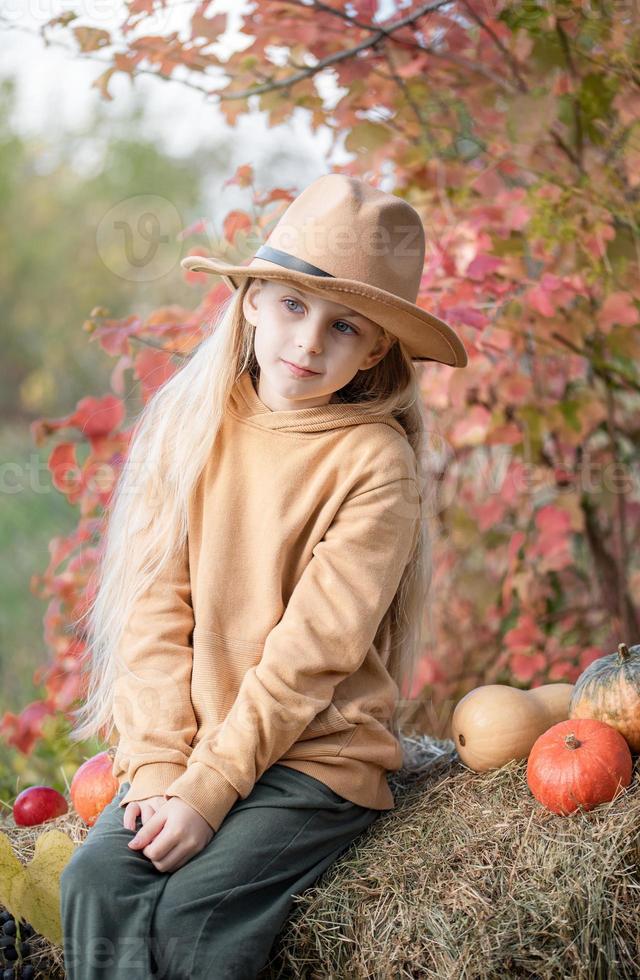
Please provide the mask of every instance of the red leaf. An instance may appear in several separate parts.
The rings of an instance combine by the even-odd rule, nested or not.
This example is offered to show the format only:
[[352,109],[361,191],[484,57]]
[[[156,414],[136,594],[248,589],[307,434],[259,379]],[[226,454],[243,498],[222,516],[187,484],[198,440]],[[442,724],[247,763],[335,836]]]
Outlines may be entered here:
[[465,274],[468,278],[481,281],[487,278],[503,266],[503,261],[501,258],[487,254],[479,254],[468,264]]
[[234,175],[226,180],[223,184],[223,188],[230,185],[237,185],[241,187],[246,187],[251,185],[254,179],[254,172],[252,164],[243,164],[238,167]]
[[109,34],[106,30],[90,27],[79,27],[72,28],[72,31],[79,43],[80,51],[84,53],[94,51],[102,48],[111,44],[111,38]]
[[597,647],[587,647],[580,656],[579,661],[580,672],[584,671],[590,664],[604,655],[604,651]]
[[81,469],[76,456],[76,445],[71,443],[59,443],[52,451],[49,457],[48,466],[52,476],[52,482],[56,488],[67,495],[72,496],[77,493],[81,485]]
[[175,371],[175,367],[170,357],[167,353],[150,348],[145,348],[136,356],[134,372],[136,377],[140,379],[142,383],[144,401],[146,402],[151,396]]
[[5,738],[6,742],[25,754],[30,753],[36,743],[43,737],[43,721],[54,712],[51,702],[42,700],[32,702],[25,707],[19,715],[6,711],[0,720],[0,734]]
[[528,683],[539,673],[543,671],[546,665],[545,655],[541,652],[537,652],[530,655],[524,654],[515,654],[511,657],[509,662],[513,675],[516,680]]
[[488,503],[478,505],[475,512],[479,530],[484,532],[498,523],[503,519],[506,509],[506,502],[500,497],[495,494]]
[[378,4],[377,0],[352,0],[352,4],[356,12],[356,18],[360,21],[370,24],[373,20],[377,11]]
[[639,323],[640,317],[632,296],[628,293],[619,291],[611,294],[606,298],[597,316],[598,323],[603,333],[609,333],[614,324],[629,326]]
[[201,37],[210,42],[215,41],[227,30],[227,13],[221,13],[208,18],[204,14],[205,10],[211,6],[210,0],[206,0],[206,2],[202,3],[193,14],[191,21],[191,33],[194,40]]
[[521,615],[517,625],[505,633],[504,641],[506,645],[512,653],[531,653],[535,649],[541,646],[544,638],[542,633],[532,617],[528,612]]
[[567,661],[559,661],[551,665],[547,673],[547,682],[560,682],[575,683],[577,676],[577,671],[575,665]]
[[200,218],[184,229],[176,236],[178,240],[184,240],[193,235],[205,233],[207,228],[207,223],[205,218]]
[[82,433],[89,437],[104,436],[114,431],[121,423],[124,417],[124,407],[122,401],[114,395],[107,395],[102,398],[97,398],[90,396],[84,397],[79,401],[76,411],[71,418],[72,424],[79,428]]
[[549,504],[538,509],[535,516],[535,522],[539,529],[547,534],[560,536],[570,530],[571,521],[570,516],[566,511],[552,504]]
[[226,216],[223,223],[223,228],[225,237],[230,243],[234,243],[236,235],[240,231],[249,231],[252,225],[251,219],[246,212],[239,210],[231,210]]
[[555,315],[556,311],[556,307],[550,294],[543,286],[539,284],[530,289],[526,294],[526,299],[535,311],[546,317],[551,317]]
[[76,410],[67,416],[51,419],[38,419],[31,423],[30,430],[36,445],[41,445],[47,436],[54,432],[63,428],[76,428],[90,439],[107,435],[113,431],[120,423],[124,416],[124,408],[121,400],[114,395],[108,395],[101,398],[90,396],[84,397],[78,402]]
[[455,424],[451,431],[451,441],[454,446],[463,446],[478,445],[483,443],[491,422],[491,413],[482,405],[473,405],[468,411],[466,415]]

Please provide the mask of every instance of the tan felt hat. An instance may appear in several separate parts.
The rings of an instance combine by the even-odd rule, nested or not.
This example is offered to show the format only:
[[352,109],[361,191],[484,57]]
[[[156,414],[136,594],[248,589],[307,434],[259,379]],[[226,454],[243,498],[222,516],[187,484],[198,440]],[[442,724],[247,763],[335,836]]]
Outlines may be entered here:
[[467,353],[459,336],[447,323],[416,305],[425,256],[425,232],[418,212],[402,198],[378,189],[362,179],[338,173],[329,173],[313,181],[291,203],[247,265],[234,265],[220,259],[189,255],[180,262],[187,271],[218,273],[231,289],[237,289],[245,276],[282,280],[355,310],[383,327],[399,339],[413,360],[431,360],[462,368],[468,363]]

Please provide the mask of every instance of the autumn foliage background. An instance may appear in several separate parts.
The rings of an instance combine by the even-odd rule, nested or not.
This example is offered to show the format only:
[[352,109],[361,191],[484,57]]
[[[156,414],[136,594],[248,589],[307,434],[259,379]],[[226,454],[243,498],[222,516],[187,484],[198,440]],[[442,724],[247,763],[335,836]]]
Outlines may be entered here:
[[[438,489],[438,503],[430,516],[435,577],[424,623],[424,653],[415,689],[405,692],[415,729],[446,737],[452,709],[462,694],[481,683],[501,682],[526,687],[554,681],[573,681],[594,658],[640,640],[639,481],[640,347],[638,343],[640,167],[640,32],[634,3],[521,2],[386,3],[258,2],[243,16],[247,48],[222,62],[211,47],[228,22],[210,3],[194,4],[189,33],[146,33],[145,21],[164,4],[135,0],[116,36],[69,12],[51,21],[45,33],[73,42],[80,58],[99,52],[110,63],[94,83],[107,101],[115,74],[149,73],[196,87],[221,107],[230,125],[254,107],[267,113],[272,126],[303,112],[353,156],[341,169],[404,196],[421,214],[427,234],[427,253],[418,302],[457,328],[470,355],[466,369],[416,364],[431,424],[426,464]],[[90,600],[90,576],[100,549],[100,521],[127,450],[133,406],[128,395],[133,381],[146,401],[200,341],[203,323],[228,294],[225,284],[206,274],[188,274],[194,301],[116,318],[105,308],[88,309],[75,344],[97,344],[112,365],[109,391],[88,392],[67,417],[42,418],[31,426],[35,445],[48,445],[52,485],[77,509],[77,528],[51,540],[49,566],[33,576],[32,589],[44,602],[44,639],[50,656],[33,677],[42,695],[0,719],[3,758],[9,763],[1,787],[12,795],[21,757],[48,744],[40,757],[40,776],[57,785],[56,760],[66,751],[68,713],[82,697],[78,671],[85,649],[82,633],[69,627]],[[185,254],[218,254],[232,261],[247,261],[301,187],[280,187],[275,173],[270,192],[257,192],[250,158],[227,181],[251,189],[252,207],[226,213],[222,238],[197,209],[174,235]],[[326,79],[333,79],[333,99],[327,99]],[[182,278],[177,261],[170,274]]]

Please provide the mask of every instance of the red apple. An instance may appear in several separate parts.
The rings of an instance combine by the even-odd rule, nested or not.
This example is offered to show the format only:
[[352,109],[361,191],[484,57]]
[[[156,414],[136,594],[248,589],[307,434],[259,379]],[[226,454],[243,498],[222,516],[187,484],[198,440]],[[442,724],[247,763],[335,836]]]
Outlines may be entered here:
[[111,756],[107,750],[99,753],[83,762],[76,771],[71,782],[70,789],[71,800],[76,811],[89,828],[93,825],[104,808],[115,796],[119,787],[118,782],[112,772],[113,764]]
[[68,805],[64,796],[52,787],[44,786],[30,786],[19,793],[13,805],[13,816],[16,824],[22,826],[33,826],[62,815],[68,812]]

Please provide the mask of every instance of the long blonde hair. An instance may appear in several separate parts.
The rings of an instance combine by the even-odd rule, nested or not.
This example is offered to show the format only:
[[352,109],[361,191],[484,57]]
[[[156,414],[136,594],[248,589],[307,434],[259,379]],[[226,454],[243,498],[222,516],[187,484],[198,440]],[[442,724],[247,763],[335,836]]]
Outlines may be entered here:
[[[259,368],[253,349],[254,327],[244,318],[243,298],[253,279],[249,276],[214,313],[197,348],[140,410],[133,426],[127,456],[105,512],[101,556],[93,574],[96,587],[92,601],[75,625],[85,620],[87,695],[79,710],[70,713],[77,719],[70,736],[75,742],[96,735],[110,742],[114,727],[113,703],[117,666],[117,653],[128,617],[139,596],[147,589],[167,561],[186,541],[188,501],[211,453],[235,379],[247,368],[254,374]],[[421,654],[423,614],[432,571],[429,534],[424,510],[430,488],[420,465],[424,453],[425,417],[418,376],[403,346],[397,341],[373,368],[360,372],[334,395],[334,400],[362,402],[364,412],[393,414],[401,424],[416,455],[423,514],[415,547],[390,607],[379,627],[375,639],[386,643],[388,651],[387,669],[401,691],[390,726],[398,737],[403,694],[411,692],[417,660]]]

